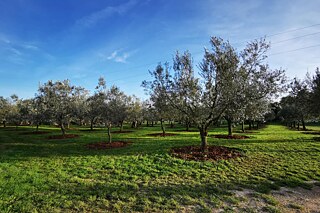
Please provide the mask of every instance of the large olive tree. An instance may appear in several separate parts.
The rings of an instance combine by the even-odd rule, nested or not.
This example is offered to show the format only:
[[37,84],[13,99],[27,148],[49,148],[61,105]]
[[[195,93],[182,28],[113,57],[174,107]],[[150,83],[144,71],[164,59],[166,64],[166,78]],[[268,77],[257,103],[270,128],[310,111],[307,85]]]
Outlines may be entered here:
[[[246,50],[239,55],[229,43],[220,38],[212,37],[210,41],[211,46],[210,50],[206,49],[202,62],[198,66],[199,70],[198,75],[195,74],[193,62],[190,53],[186,52],[182,54],[177,53],[174,58],[173,65],[173,74],[168,66],[162,67],[157,67],[151,74],[155,80],[143,83],[146,89],[159,96],[165,96],[169,103],[188,117],[198,127],[201,139],[201,146],[204,151],[207,149],[207,141],[208,127],[213,123],[218,121],[224,113],[231,109],[230,106],[236,107],[240,99],[240,104],[263,98],[277,90],[277,85],[283,78],[283,71],[279,70],[274,71],[270,70],[267,64],[259,64],[260,58],[257,58],[257,53],[261,54],[264,53],[266,44],[264,40],[249,43]],[[240,98],[238,96],[244,96]]]
[[45,83],[39,87],[38,92],[36,96],[45,105],[46,111],[44,112],[47,117],[51,119],[58,124],[61,129],[62,135],[65,135],[65,125],[72,114],[74,106],[74,103],[76,99],[76,94],[78,94],[85,89],[71,85],[69,80],[57,81],[54,82],[50,80],[46,83]]

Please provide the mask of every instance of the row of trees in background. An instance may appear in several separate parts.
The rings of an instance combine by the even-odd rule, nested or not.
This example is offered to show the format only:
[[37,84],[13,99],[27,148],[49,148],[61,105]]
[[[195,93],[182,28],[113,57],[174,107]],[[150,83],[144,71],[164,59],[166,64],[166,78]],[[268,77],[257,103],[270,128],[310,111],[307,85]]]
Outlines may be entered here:
[[318,67],[312,77],[308,72],[304,80],[296,79],[295,77],[289,86],[289,94],[281,99],[281,100],[277,107],[278,107],[277,113],[277,117],[283,120],[290,127],[305,130],[307,131],[305,121],[318,121],[320,114],[320,72]]
[[[97,86],[92,94],[83,87],[72,85],[69,80],[57,81],[50,81],[39,86],[38,92],[34,98],[23,100],[14,95],[8,98],[0,97],[0,119],[5,127],[7,123],[16,125],[27,124],[39,127],[40,124],[54,124],[60,126],[63,136],[66,132],[66,127],[71,123],[90,126],[91,130],[97,125],[102,125],[108,128],[109,142],[111,142],[111,127],[118,126],[122,132],[124,122],[130,122],[134,128],[144,121],[149,125],[159,121],[165,137],[165,121],[184,123],[187,131],[191,125],[198,128],[201,138],[201,147],[206,151],[208,130],[210,125],[218,124],[224,119],[228,125],[228,135],[232,135],[234,124],[241,124],[244,132],[244,121],[251,125],[255,122],[263,122],[267,118],[286,122],[291,125],[301,125],[305,129],[305,120],[319,117],[320,111],[320,72],[317,68],[315,76],[307,76],[305,80],[295,79],[287,84],[283,69],[272,70],[266,61],[269,44],[263,39],[250,42],[241,52],[237,52],[229,43],[220,38],[212,37],[210,41],[211,49],[205,49],[202,62],[197,65],[198,74],[195,69],[190,52],[176,53],[171,67],[169,63],[159,64],[153,71],[149,71],[154,80],[150,81],[143,81],[142,85],[150,96],[148,100],[142,102],[136,97],[127,95],[114,85],[107,89],[104,78],[99,78]],[[279,93],[287,91],[289,87],[289,94],[281,99],[280,103],[271,103]]]
[[119,126],[121,132],[124,120],[132,120],[135,127],[142,118],[142,104],[140,100],[134,96],[126,96],[118,87],[113,86],[107,90],[104,78],[100,78],[94,94],[90,95],[88,91],[81,87],[72,85],[69,80],[57,81],[49,81],[40,86],[35,98],[23,100],[14,95],[9,98],[0,97],[0,117],[5,127],[7,122],[18,126],[22,124],[37,126],[37,131],[40,124],[54,124],[60,127],[63,135],[66,133],[66,125],[69,126],[72,122],[80,125],[89,124],[92,131],[95,125],[104,125],[108,127],[109,140],[111,143],[111,129],[113,125]]

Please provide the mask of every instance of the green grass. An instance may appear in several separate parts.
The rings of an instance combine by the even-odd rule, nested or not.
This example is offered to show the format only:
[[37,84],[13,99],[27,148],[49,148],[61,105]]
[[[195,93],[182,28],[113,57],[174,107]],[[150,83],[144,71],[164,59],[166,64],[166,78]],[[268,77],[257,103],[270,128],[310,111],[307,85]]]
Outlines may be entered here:
[[[206,162],[185,161],[171,157],[169,150],[173,147],[188,145],[200,145],[200,140],[198,132],[187,132],[175,131],[183,128],[167,129],[167,131],[179,135],[165,138],[147,136],[147,134],[161,132],[159,126],[139,128],[130,133],[113,135],[113,140],[131,141],[131,146],[110,150],[87,150],[85,144],[108,140],[106,130],[98,129],[92,132],[81,129],[69,131],[68,133],[79,134],[79,138],[59,140],[47,140],[48,135],[61,134],[58,128],[46,127],[41,128],[42,131],[51,131],[46,135],[22,135],[21,133],[34,130],[29,127],[10,128],[10,131],[0,127],[0,212],[77,212],[82,211],[99,212],[103,211],[118,212],[138,212],[163,211],[167,212],[179,210],[206,212],[213,208],[221,208],[224,202],[235,206],[240,202],[230,190],[245,188],[252,189],[259,193],[266,194],[265,199],[272,205],[276,205],[276,201],[266,195],[272,190],[276,190],[282,186],[311,188],[307,181],[313,180],[320,181],[320,143],[313,140],[315,136],[291,130],[279,125],[269,125],[264,129],[258,130],[256,134],[247,134],[252,138],[243,140],[229,140],[208,138],[209,145],[221,145],[240,149],[245,153],[244,157],[228,161]],[[209,134],[226,134],[226,127],[213,129]],[[268,212],[276,212],[275,207],[268,207]],[[320,130],[319,126],[314,126],[309,129]]]

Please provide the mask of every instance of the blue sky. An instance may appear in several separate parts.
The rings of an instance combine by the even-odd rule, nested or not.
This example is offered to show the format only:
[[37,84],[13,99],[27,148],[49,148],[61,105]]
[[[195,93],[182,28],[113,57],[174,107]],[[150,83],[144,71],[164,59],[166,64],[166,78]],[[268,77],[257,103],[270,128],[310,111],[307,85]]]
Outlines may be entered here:
[[104,76],[108,85],[117,85],[128,94],[135,94],[140,97],[145,98],[143,90],[140,85],[143,80],[150,79],[148,71],[154,69],[158,62],[172,61],[173,54],[177,50],[181,51],[189,50],[193,56],[195,64],[200,62],[204,47],[208,47],[210,36],[219,36],[230,41],[236,49],[240,51],[248,41],[266,35],[272,46],[268,60],[272,68],[285,68],[290,78],[296,77],[303,78],[307,71],[312,72],[320,65],[320,9],[320,0],[246,0],[242,1],[234,0],[201,0],[197,1],[185,0],[107,0],[97,0],[93,1],[83,0],[0,0],[0,96],[7,97],[14,93],[23,98],[34,97],[39,84],[52,80],[70,79],[72,84],[80,85],[89,90],[93,91],[99,77]]

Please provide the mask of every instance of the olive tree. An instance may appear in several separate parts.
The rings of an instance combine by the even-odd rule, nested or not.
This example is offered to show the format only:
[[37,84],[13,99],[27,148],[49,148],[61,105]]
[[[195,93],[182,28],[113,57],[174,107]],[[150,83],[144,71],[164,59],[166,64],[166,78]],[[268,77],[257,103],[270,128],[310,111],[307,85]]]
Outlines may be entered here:
[[41,123],[48,120],[46,113],[47,111],[47,107],[45,103],[44,104],[44,99],[39,96],[36,96],[32,101],[31,118],[32,124],[35,125],[36,125],[36,131],[38,131]]
[[[165,92],[162,90],[161,85],[157,84],[154,84],[150,82],[144,81],[142,84],[143,87],[145,87],[147,92],[149,92],[150,98],[151,103],[153,111],[160,122],[163,137],[164,136],[165,137],[166,130],[165,129],[164,121],[168,120],[173,117],[174,117],[175,112],[175,108],[171,106],[170,100],[167,96]],[[152,75],[156,73],[163,73],[164,71],[163,69],[168,69],[168,64],[165,64],[165,68],[160,64],[156,67],[156,68],[154,72],[150,72],[151,76]]]
[[3,96],[0,96],[0,119],[3,125],[3,127],[6,127],[7,122],[8,118],[8,115],[10,110],[10,106],[11,106],[8,98],[4,98]]
[[108,131],[108,142],[111,143],[112,141],[111,129],[113,125],[119,124],[122,126],[123,122],[126,118],[128,114],[128,110],[127,97],[118,87],[114,86],[112,86],[106,93],[101,116],[107,127]]
[[231,72],[237,62],[237,57],[234,50],[228,42],[224,42],[220,39],[213,37],[211,40],[212,52],[206,49],[203,60],[199,67],[199,77],[195,76],[193,62],[190,53],[186,52],[183,55],[177,52],[174,58],[173,66],[174,74],[171,74],[168,66],[161,68],[158,66],[156,70],[150,73],[154,79],[154,81],[143,84],[148,86],[146,88],[158,94],[158,96],[163,95],[169,100],[170,104],[188,117],[199,129],[201,140],[201,148],[205,151],[207,147],[207,140],[208,128],[213,122],[218,121],[221,116],[228,106],[228,101],[226,98],[227,84],[232,81],[232,76]]
[[83,88],[70,85],[70,80],[56,81],[54,82],[50,80],[46,83],[45,83],[39,87],[37,97],[43,102],[46,107],[46,111],[45,114],[51,119],[58,124],[61,129],[62,135],[65,135],[65,123],[67,123],[73,111],[74,106],[73,104],[76,98],[76,94],[83,90]]
[[319,68],[316,68],[315,74],[312,79],[311,82],[311,106],[311,111],[313,115],[319,118],[320,114],[320,78],[320,73]]
[[224,114],[224,118],[228,121],[228,134],[232,136],[232,125],[234,121],[241,121],[242,125],[246,119],[252,121],[258,119],[263,120],[264,114],[268,112],[270,100],[281,92],[285,91],[286,87],[285,86],[286,79],[284,74],[284,70],[281,69],[271,70],[266,60],[267,58],[267,51],[271,48],[264,38],[247,43],[249,44],[238,54],[238,63],[233,72],[233,81],[228,83],[229,87],[229,94],[230,102]]
[[[160,96],[165,96],[171,105],[184,114],[198,127],[201,139],[201,146],[204,151],[207,149],[207,140],[208,128],[212,123],[217,122],[226,111],[230,105],[234,106],[241,91],[245,94],[255,94],[254,99],[244,99],[244,101],[258,100],[265,97],[278,88],[276,87],[283,77],[283,71],[279,70],[274,71],[270,70],[267,64],[259,65],[257,70],[256,65],[258,61],[256,54],[258,52],[263,52],[264,40],[260,41],[255,41],[249,44],[241,56],[244,62],[240,63],[239,55],[231,45],[220,38],[212,37],[210,41],[211,46],[211,50],[205,49],[203,60],[199,65],[199,75],[195,75],[193,62],[190,53],[186,52],[182,54],[177,53],[174,58],[173,63],[173,74],[168,66],[162,67],[157,67],[151,74],[154,79],[153,81],[143,82],[143,86],[148,90]],[[241,76],[241,81],[237,81]]]
[[87,107],[86,114],[86,118],[89,119],[90,123],[90,129],[93,130],[93,128],[94,124],[98,121],[104,121],[106,116],[105,112],[106,108],[106,104],[107,94],[108,92],[105,79],[101,76],[98,80],[98,85],[96,86],[94,94],[89,97],[86,102]]
[[140,122],[141,123],[143,119],[143,108],[141,100],[137,97],[133,95],[134,96],[129,96],[128,103],[128,121],[129,119],[132,123],[131,128],[137,128]]
[[74,95],[74,100],[73,105],[74,105],[72,114],[72,118],[77,120],[79,126],[83,126],[82,125],[86,117],[88,109],[88,101],[87,103],[88,95],[88,91],[84,90],[76,90],[75,94]]
[[311,112],[310,105],[311,107],[311,93],[306,79],[302,81],[296,78],[294,78],[292,82],[290,84],[290,89],[291,89],[289,94],[292,98],[287,100],[291,100],[290,104],[294,106],[296,112],[296,116],[299,126],[300,122],[301,122],[303,130],[306,130],[305,120],[310,116]]

